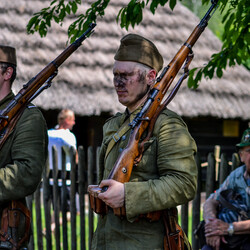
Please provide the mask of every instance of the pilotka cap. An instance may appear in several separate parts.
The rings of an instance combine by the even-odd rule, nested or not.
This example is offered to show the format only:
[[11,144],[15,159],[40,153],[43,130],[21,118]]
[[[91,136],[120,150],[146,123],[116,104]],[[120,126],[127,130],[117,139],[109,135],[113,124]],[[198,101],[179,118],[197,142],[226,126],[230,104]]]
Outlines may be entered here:
[[16,52],[15,48],[8,46],[6,46],[0,45],[0,62],[14,64],[12,65],[17,65],[16,58]]
[[242,136],[241,141],[238,145],[237,143],[236,146],[238,149],[242,147],[249,146],[250,146],[250,128],[249,128],[245,130]]
[[141,63],[150,67],[154,69],[158,72],[162,69],[163,63],[163,59],[161,55],[155,45],[149,40],[141,36],[134,34],[128,34],[121,39],[120,47],[118,49],[114,57],[115,60],[122,61],[132,61]]

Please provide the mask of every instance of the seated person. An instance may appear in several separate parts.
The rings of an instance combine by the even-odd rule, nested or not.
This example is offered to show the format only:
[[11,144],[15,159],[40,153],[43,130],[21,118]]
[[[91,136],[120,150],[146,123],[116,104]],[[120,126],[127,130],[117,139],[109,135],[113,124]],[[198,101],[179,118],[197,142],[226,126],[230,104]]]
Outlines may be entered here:
[[[244,132],[240,143],[236,145],[240,156],[241,161],[245,164],[232,171],[231,173],[222,184],[220,188],[208,198],[204,204],[204,212],[203,216],[205,221],[205,231],[206,243],[207,245],[203,246],[202,250],[215,249],[217,250],[222,249],[243,249],[245,250],[250,249],[250,127]],[[222,220],[218,218],[217,214],[221,192],[224,190],[228,190],[231,189],[242,197],[242,202],[246,209],[246,215],[248,219],[239,221],[232,221],[224,219]],[[240,245],[234,248],[230,248],[228,242],[233,235],[246,235],[249,234],[249,237],[244,237],[244,240],[240,240],[239,244]]]

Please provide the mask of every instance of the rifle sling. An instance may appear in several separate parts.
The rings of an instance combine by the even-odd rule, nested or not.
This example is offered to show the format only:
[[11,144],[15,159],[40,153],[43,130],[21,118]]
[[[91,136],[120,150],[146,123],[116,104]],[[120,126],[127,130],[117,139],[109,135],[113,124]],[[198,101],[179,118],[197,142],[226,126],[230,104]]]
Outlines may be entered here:
[[128,118],[119,129],[112,137],[112,138],[109,143],[107,147],[106,153],[105,156],[105,161],[107,157],[110,152],[114,146],[120,139],[130,128],[130,126],[128,125],[130,121]]
[[243,217],[245,220],[249,219],[247,215],[246,211],[242,210],[241,209],[236,207],[231,203],[226,200],[221,194],[219,197],[219,200],[224,207],[226,207],[231,210],[235,212],[239,215]]

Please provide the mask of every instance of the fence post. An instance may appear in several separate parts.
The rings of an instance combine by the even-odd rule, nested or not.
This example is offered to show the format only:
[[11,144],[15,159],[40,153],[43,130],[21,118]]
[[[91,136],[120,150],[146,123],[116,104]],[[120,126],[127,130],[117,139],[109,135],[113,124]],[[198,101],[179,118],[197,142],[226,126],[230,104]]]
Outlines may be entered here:
[[[95,184],[98,184],[99,170],[99,159],[100,149],[102,148],[98,147],[97,146],[96,153],[96,180]],[[94,223],[96,222],[97,225],[99,217],[100,216],[94,216],[93,221],[94,219]],[[94,215],[96,214],[94,213],[93,213]]]
[[[94,184],[93,179],[94,166],[93,147],[89,146],[91,147],[88,147],[88,185],[93,184]],[[88,208],[89,214],[89,249],[91,248],[91,244],[93,235],[93,213],[89,204],[89,210]]]
[[219,177],[219,169],[220,161],[219,163],[220,157],[220,153],[221,147],[219,145],[215,145],[214,150],[215,166],[215,181],[218,181]]
[[49,162],[47,159],[45,170],[44,168],[43,177],[43,198],[45,217],[46,236],[46,249],[48,250],[52,250],[52,245],[51,228],[51,215],[50,211],[51,205],[51,197],[50,193],[51,191],[49,183],[50,168],[49,167]]
[[60,232],[59,213],[59,198],[58,179],[58,155],[57,150],[55,146],[52,146],[53,170],[53,198],[54,212],[55,230],[56,248],[56,250],[60,250]]
[[199,153],[198,152],[195,156],[195,159],[197,167],[198,172],[197,181],[197,190],[196,195],[192,203],[192,246],[193,250],[198,250],[199,248],[199,243],[195,236],[193,232],[198,225],[200,221],[201,197],[201,186],[202,182],[201,173],[201,161]]
[[213,153],[209,153],[208,156],[208,163],[206,175],[206,199],[208,198],[210,194],[214,192],[215,188],[215,158]]
[[238,166],[239,167],[241,162],[239,157],[238,153],[234,153],[232,156],[232,164],[231,171],[235,170]]
[[41,186],[40,183],[37,189],[34,194],[35,202],[36,220],[37,234],[38,250],[42,250],[43,249],[43,245],[42,228],[41,210],[41,203],[40,188]]
[[222,184],[223,182],[226,178],[230,172],[230,167],[229,169],[228,161],[227,157],[225,153],[222,153],[221,156],[220,169],[219,184]]
[[67,194],[68,192],[66,184],[67,173],[66,172],[66,150],[64,146],[62,147],[61,148],[61,165],[62,163],[61,170],[62,187],[61,194],[61,202],[62,220],[62,225],[63,243],[63,249],[66,250],[68,249],[68,243],[67,224],[67,215],[68,205],[67,198],[68,200]]
[[84,149],[81,145],[78,149],[78,185],[79,199],[80,219],[80,248],[81,250],[85,250],[86,248],[85,239],[86,241],[85,232],[86,232],[85,227],[85,188],[86,180],[85,173],[87,172],[85,160],[85,154]]
[[75,150],[72,146],[70,149],[70,160],[71,164],[70,179],[71,183],[70,188],[70,211],[71,217],[70,215],[71,227],[71,248],[72,250],[76,250],[76,197],[76,185],[75,187],[76,181],[76,155]]
[[30,240],[28,245],[28,249],[31,250],[35,249],[34,248],[34,226],[33,215],[32,204],[33,198],[33,194],[30,195],[26,197],[27,206],[30,211],[31,215],[31,224],[30,226],[32,231],[31,232]]
[[188,207],[189,203],[187,203],[182,205],[181,206],[181,226],[186,235],[188,236]]

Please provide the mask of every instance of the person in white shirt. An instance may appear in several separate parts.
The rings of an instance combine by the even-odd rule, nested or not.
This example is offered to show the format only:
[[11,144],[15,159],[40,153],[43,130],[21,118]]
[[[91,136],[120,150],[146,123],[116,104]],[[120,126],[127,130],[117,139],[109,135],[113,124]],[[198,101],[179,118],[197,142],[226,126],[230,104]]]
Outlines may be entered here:
[[[58,170],[62,170],[62,154],[61,147],[65,146],[64,147],[66,151],[66,171],[71,171],[70,153],[70,149],[73,147],[76,151],[76,164],[78,163],[77,144],[75,135],[71,131],[75,123],[75,116],[73,111],[69,109],[63,109],[58,115],[58,124],[55,128],[48,130],[48,135],[49,141],[48,145],[49,157],[49,166],[52,171],[53,167],[52,147],[55,146],[57,150],[58,164]],[[71,184],[69,179],[66,179],[66,185],[68,186],[67,191],[67,217],[69,221],[70,215],[69,211],[70,205],[70,184]],[[53,187],[53,181],[52,177],[49,181],[51,186],[51,196],[53,200],[52,185]],[[62,180],[58,178],[58,183],[59,189],[62,185]],[[55,228],[55,223],[52,223],[51,228],[53,232]]]
[[62,159],[61,148],[62,146],[66,146],[66,170],[70,172],[70,167],[69,150],[72,146],[76,151],[76,138],[74,134],[70,131],[73,127],[75,124],[75,116],[73,111],[69,109],[63,109],[58,115],[58,125],[53,129],[48,130],[49,143],[48,147],[49,153],[49,163],[50,169],[53,169],[52,158],[52,145],[56,146],[58,157],[58,169],[61,170],[62,168]]

